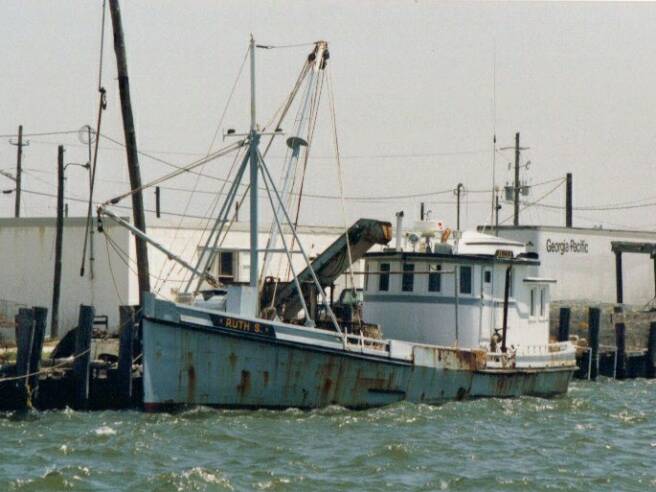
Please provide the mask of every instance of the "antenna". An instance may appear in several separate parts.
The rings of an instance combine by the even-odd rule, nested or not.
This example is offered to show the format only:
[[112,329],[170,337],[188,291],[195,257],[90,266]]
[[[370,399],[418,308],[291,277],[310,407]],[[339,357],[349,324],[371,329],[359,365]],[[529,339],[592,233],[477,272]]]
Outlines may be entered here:
[[491,212],[490,223],[492,223],[495,215],[496,207],[496,200],[494,191],[496,187],[496,37],[493,40],[493,82],[492,105],[492,125],[493,129],[492,162],[492,188],[493,192],[491,198]]

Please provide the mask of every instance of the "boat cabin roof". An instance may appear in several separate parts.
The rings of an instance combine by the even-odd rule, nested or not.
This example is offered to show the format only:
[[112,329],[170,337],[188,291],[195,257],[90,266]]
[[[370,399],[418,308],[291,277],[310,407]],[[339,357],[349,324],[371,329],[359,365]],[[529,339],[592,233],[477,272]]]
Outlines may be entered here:
[[364,259],[412,261],[423,261],[447,263],[456,263],[461,264],[465,263],[478,264],[507,264],[540,265],[539,259],[537,253],[522,253],[516,256],[508,255],[504,250],[495,255],[469,254],[457,254],[437,252],[421,252],[390,250],[383,251],[367,253]]

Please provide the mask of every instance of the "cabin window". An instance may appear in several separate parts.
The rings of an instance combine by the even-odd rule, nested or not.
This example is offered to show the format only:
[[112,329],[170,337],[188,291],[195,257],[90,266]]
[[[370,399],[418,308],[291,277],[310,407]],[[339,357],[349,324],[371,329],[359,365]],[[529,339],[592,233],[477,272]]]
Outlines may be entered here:
[[491,283],[491,272],[492,271],[486,270],[484,274],[484,282],[487,283]]
[[441,265],[438,264],[433,267],[429,266],[428,288],[429,292],[441,292]]
[[544,318],[545,317],[546,305],[546,288],[541,288],[540,291],[540,317]]
[[407,292],[412,292],[414,287],[414,269],[415,265],[406,263],[407,264],[403,264],[402,287],[402,291]]
[[219,251],[216,258],[217,264],[217,273],[222,283],[229,283],[235,281],[234,268],[234,251]]
[[461,266],[460,268],[459,289],[460,294],[472,294],[472,268],[469,266]]
[[367,262],[365,265],[364,285],[364,291],[368,291],[369,277],[370,264]]
[[530,317],[535,317],[535,307],[536,301],[535,297],[536,297],[535,289],[530,289]]
[[381,263],[379,267],[380,271],[379,276],[379,291],[389,291],[390,267],[390,263]]

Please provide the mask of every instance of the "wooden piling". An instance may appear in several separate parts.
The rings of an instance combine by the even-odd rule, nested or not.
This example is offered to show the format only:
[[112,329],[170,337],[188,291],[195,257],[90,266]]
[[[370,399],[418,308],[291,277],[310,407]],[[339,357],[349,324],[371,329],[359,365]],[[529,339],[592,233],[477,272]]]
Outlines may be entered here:
[[615,379],[624,379],[626,376],[626,351],[625,338],[626,332],[625,323],[621,322],[615,323],[616,352],[617,350],[615,361]]
[[119,336],[118,386],[118,391],[120,399],[120,405],[123,407],[129,407],[132,401],[132,365],[134,354],[135,322],[135,310],[134,306],[119,306],[120,323]]
[[588,320],[589,336],[590,357],[591,357],[590,371],[589,378],[592,380],[596,380],[599,369],[599,343],[600,321],[600,317],[601,313],[600,308],[590,307]]
[[16,366],[16,377],[21,377],[16,382],[16,386],[19,400],[17,406],[24,409],[28,407],[30,399],[29,381],[27,376],[30,371],[30,364],[34,323],[32,310],[27,308],[20,308],[18,313],[15,318],[16,325],[15,327],[17,351]]
[[647,345],[647,351],[645,357],[645,376],[648,378],[652,378],[656,377],[656,322],[651,322],[650,325],[648,338]]
[[90,362],[90,352],[93,321],[95,314],[95,310],[94,306],[80,305],[79,320],[75,340],[75,349],[74,374],[75,396],[74,403],[76,409],[83,410],[88,409],[89,403],[89,384]]
[[[44,307],[34,307],[32,311],[34,323],[30,355],[29,373],[38,373],[40,370],[40,365],[46,328],[48,309]],[[29,379],[29,384],[33,397],[37,395],[38,390],[39,378],[38,374],[34,374]]]
[[570,319],[571,315],[571,309],[568,307],[561,307],[559,313],[558,342],[564,342],[569,340]]

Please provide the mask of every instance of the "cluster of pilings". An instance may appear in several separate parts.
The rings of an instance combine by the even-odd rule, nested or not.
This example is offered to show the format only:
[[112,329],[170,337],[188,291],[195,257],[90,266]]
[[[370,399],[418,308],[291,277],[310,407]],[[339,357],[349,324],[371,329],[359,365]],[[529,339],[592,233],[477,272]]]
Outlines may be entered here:
[[78,326],[66,335],[55,348],[50,357],[42,358],[42,353],[46,326],[47,308],[20,309],[16,319],[16,364],[0,367],[0,410],[26,410],[32,408],[40,410],[70,408],[85,410],[130,408],[140,405],[142,400],[141,385],[134,382],[140,379],[140,366],[136,363],[140,355],[140,343],[138,311],[134,306],[119,306],[120,326],[118,338],[118,355],[107,353],[92,357],[94,344],[112,339],[105,333],[94,330],[95,310],[93,306],[80,305]]
[[[624,321],[619,320],[614,323],[615,339],[615,346],[600,345],[600,330],[601,310],[597,307],[589,307],[588,312],[588,340],[578,340],[574,336],[571,340],[577,344],[577,361],[578,369],[575,374],[575,378],[594,380],[600,375],[620,379],[643,377],[648,378],[656,378],[656,322],[650,323],[645,349],[627,349],[626,340],[626,334],[627,330]],[[558,341],[565,341],[570,340],[570,323],[571,311],[569,307],[562,307],[559,312]]]

